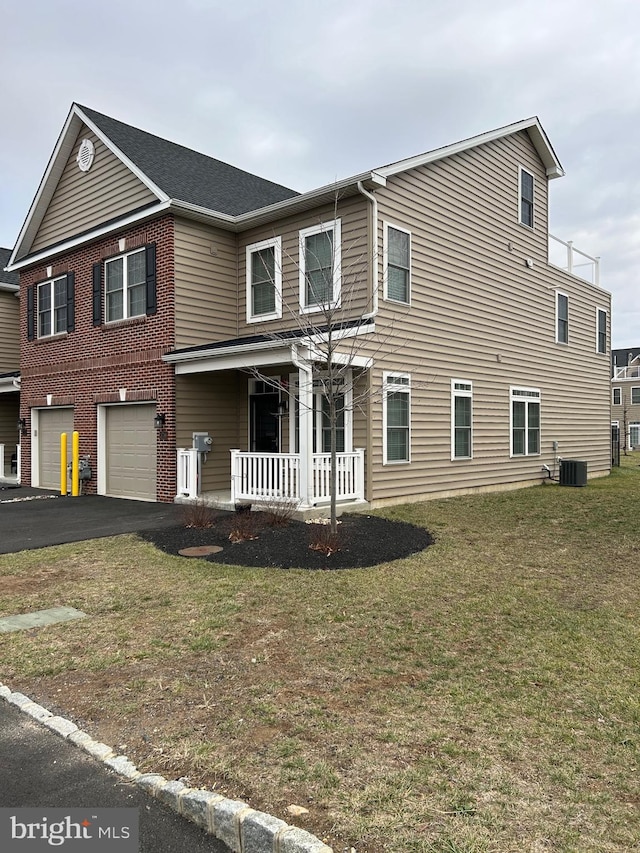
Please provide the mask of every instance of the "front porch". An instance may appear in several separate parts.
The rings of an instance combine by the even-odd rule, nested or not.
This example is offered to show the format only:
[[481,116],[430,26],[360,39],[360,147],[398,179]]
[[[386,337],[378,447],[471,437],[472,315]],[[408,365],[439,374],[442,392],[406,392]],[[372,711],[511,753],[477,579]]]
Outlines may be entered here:
[[[286,502],[299,513],[306,515],[326,510],[331,500],[331,455],[327,453],[311,453],[310,465],[304,464],[301,453],[265,453],[247,452],[236,449],[230,450],[231,462],[230,489],[218,492],[200,492],[202,455],[193,447],[177,450],[177,489],[176,502],[187,503],[203,500],[220,508],[234,509],[239,503],[265,507],[276,502]],[[340,511],[364,508],[368,505],[364,497],[364,449],[336,453],[336,499]]]

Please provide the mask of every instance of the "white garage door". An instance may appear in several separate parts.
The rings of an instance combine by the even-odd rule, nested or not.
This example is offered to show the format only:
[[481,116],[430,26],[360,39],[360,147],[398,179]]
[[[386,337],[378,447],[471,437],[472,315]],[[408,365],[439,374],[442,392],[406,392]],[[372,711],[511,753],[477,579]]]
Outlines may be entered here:
[[106,494],[110,496],[156,501],[156,432],[152,423],[156,412],[156,405],[124,405],[106,407]]
[[71,460],[72,438],[74,423],[74,414],[72,408],[38,410],[38,481],[40,488],[60,490],[60,436],[63,432],[67,432],[67,462]]

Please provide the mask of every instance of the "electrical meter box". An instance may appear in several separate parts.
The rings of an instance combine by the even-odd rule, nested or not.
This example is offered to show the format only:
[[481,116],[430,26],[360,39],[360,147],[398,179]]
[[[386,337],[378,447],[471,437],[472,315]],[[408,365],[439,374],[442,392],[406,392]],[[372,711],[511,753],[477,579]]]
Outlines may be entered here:
[[209,453],[212,449],[213,440],[209,433],[194,432],[192,435],[192,444],[193,448],[202,453]]

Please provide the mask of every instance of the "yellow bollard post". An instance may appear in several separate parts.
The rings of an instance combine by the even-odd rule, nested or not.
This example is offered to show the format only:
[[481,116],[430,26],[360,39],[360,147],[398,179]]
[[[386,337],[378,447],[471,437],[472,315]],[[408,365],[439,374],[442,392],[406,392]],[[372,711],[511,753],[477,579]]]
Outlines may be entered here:
[[61,496],[66,496],[67,494],[67,433],[62,433],[60,436],[60,486]]
[[79,432],[75,430],[72,434],[72,496],[79,496]]

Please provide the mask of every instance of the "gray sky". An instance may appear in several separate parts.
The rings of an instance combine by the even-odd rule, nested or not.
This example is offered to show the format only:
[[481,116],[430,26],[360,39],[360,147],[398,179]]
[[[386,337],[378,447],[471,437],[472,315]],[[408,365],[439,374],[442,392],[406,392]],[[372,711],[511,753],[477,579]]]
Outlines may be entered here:
[[640,346],[640,287],[636,276],[640,257],[640,175],[637,138],[640,127],[640,4],[635,0],[471,0],[234,0],[153,0],[0,0],[1,35],[0,72],[4,118],[0,151],[0,245],[12,247],[73,101],[301,191],[538,114],[567,175],[551,183],[551,233],[602,259],[601,284],[613,293],[613,347]]

